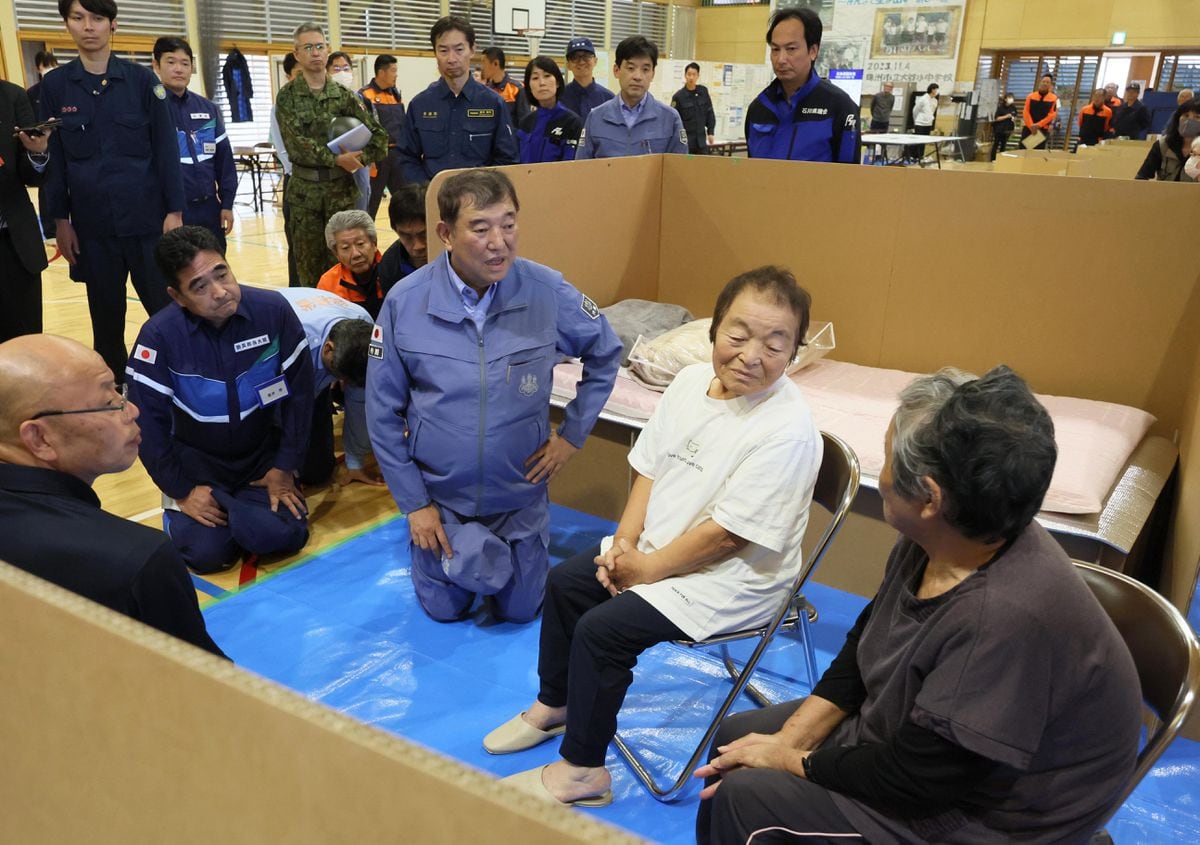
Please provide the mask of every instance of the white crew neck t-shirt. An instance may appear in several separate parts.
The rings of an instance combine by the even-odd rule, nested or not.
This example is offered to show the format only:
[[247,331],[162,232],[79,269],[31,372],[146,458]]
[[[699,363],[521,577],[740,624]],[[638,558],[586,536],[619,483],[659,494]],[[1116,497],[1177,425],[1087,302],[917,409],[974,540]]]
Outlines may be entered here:
[[785,376],[754,398],[712,399],[706,394],[715,374],[710,363],[685,367],[670,385],[628,457],[632,468],[653,481],[644,528],[637,545],[642,552],[653,553],[708,518],[749,543],[733,556],[688,574],[630,588],[695,640],[768,621],[799,570],[809,507],[823,451],[821,437],[799,388]]

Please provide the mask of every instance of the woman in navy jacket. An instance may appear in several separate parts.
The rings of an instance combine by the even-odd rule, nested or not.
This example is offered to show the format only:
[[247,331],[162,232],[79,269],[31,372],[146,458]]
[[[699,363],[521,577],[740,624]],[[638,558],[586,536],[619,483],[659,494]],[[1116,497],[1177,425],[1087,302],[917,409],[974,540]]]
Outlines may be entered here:
[[582,130],[580,117],[559,103],[564,86],[563,74],[552,57],[539,56],[529,62],[525,71],[525,89],[536,108],[518,123],[518,135],[521,163],[533,163],[574,160],[578,141]]

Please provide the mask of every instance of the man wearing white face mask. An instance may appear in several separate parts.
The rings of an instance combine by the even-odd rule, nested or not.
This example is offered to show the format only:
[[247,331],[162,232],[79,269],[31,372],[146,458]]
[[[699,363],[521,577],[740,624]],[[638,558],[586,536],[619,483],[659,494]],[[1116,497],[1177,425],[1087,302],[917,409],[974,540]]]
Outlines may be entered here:
[[1141,180],[1147,180],[1193,182],[1200,181],[1200,163],[1197,159],[1196,141],[1200,138],[1200,98],[1194,98],[1178,107],[1158,141],[1153,145],[1135,178]]
[[[373,113],[372,109],[364,98],[358,92],[354,77],[353,63],[348,53],[337,51],[330,54],[327,64],[327,70],[331,78],[341,86],[355,93],[364,110]],[[362,167],[352,173],[356,185],[359,191],[359,196],[355,206],[359,210],[368,210],[370,202],[370,167]]]

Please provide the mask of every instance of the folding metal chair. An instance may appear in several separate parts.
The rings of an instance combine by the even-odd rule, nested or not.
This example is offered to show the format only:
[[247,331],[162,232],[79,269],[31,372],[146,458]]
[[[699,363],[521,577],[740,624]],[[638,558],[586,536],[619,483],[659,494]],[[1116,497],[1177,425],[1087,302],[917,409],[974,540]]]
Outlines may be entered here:
[[[769,703],[761,693],[749,684],[750,677],[779,629],[797,630],[803,648],[810,685],[817,681],[815,657],[809,625],[817,616],[800,591],[819,563],[839,530],[858,490],[860,478],[859,462],[852,449],[836,435],[823,432],[824,453],[812,500],[830,512],[831,519],[810,552],[804,555],[801,570],[770,621],[763,626],[720,635],[702,641],[680,640],[674,643],[687,647],[721,646],[723,659],[732,681],[732,687],[679,776],[670,786],[661,787],[619,733],[613,738],[616,747],[648,790],[660,801],[669,801],[678,797],[729,710],[743,690],[762,707]],[[728,651],[728,643],[752,637],[761,638],[743,667],[738,668]]]
[[[1154,590],[1123,574],[1095,564],[1073,561],[1077,569],[1117,628],[1131,653],[1138,672],[1143,700],[1148,711],[1146,741],[1138,755],[1135,771],[1124,789],[1113,802],[1101,826],[1116,813],[1181,729],[1200,689],[1200,642],[1181,613]],[[1091,841],[1112,841],[1103,832]]]

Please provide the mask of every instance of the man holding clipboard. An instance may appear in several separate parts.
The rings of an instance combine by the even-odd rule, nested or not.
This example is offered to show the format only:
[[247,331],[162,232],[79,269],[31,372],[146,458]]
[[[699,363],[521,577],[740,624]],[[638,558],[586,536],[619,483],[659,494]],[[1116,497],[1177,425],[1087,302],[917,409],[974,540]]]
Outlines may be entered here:
[[[288,226],[296,259],[298,280],[302,286],[312,287],[333,261],[324,239],[324,225],[335,212],[355,208],[358,190],[350,174],[373,162],[381,160],[387,153],[387,133],[374,117],[368,113],[355,93],[334,81],[326,72],[327,45],[321,27],[309,22],[298,26],[294,39],[294,53],[302,74],[282,88],[277,97],[276,114],[283,142],[292,165],[292,177],[288,182],[285,199],[292,210]],[[331,122],[338,117],[356,117],[370,131],[369,141],[362,147],[349,147],[335,153],[328,147]]]
[[1038,89],[1026,98],[1023,115],[1023,127],[1020,144],[1026,149],[1042,149],[1046,147],[1050,130],[1057,115],[1058,99],[1053,90],[1054,80],[1052,75],[1047,73],[1040,78]]

